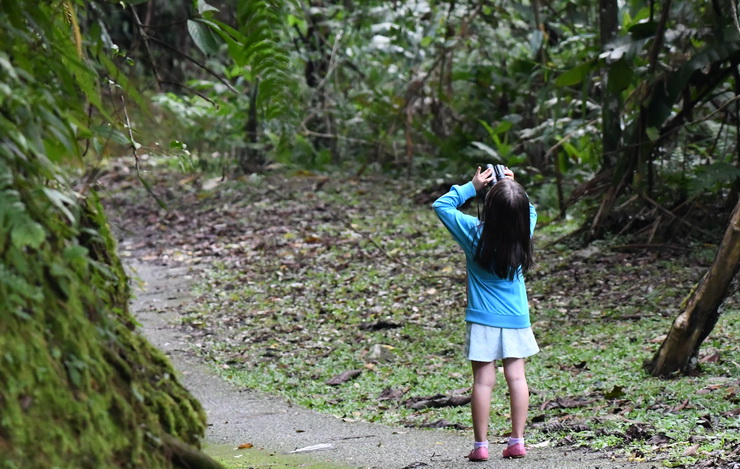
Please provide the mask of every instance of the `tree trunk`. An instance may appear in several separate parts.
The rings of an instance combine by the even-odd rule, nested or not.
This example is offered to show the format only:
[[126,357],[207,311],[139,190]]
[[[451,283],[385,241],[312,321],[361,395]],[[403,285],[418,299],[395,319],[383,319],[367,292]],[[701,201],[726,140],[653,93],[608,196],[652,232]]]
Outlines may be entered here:
[[[603,148],[602,169],[606,170],[615,166],[617,159],[617,154],[621,137],[621,127],[620,120],[622,105],[621,91],[617,92],[610,91],[608,85],[602,89],[602,144]],[[607,45],[613,40],[618,31],[619,25],[617,0],[600,0],[599,7],[600,42],[602,50],[606,50]],[[603,70],[602,75],[602,82],[607,83],[608,70]]]
[[[602,90],[602,172],[606,172],[616,167],[619,160],[619,147],[622,136],[621,122],[620,122],[623,103],[620,91],[615,92],[610,90],[608,86],[604,86]],[[622,189],[623,182],[619,182],[620,174],[616,171],[614,180],[602,199],[600,206],[591,224],[588,234],[589,239],[600,238],[604,230],[605,221],[612,211],[615,202]],[[606,50],[607,46],[615,37],[619,28],[618,5],[616,0],[599,0],[599,19],[600,43],[602,50]],[[603,70],[602,75],[603,84],[608,82],[608,70]]]
[[245,125],[246,143],[246,148],[239,150],[236,155],[241,171],[246,174],[260,171],[265,163],[265,157],[264,152],[256,147],[258,140],[259,132],[258,103],[259,79],[255,79],[251,85],[250,96],[250,101],[247,121]]
[[714,261],[710,268],[688,300],[686,308],[674,321],[666,338],[652,360],[646,364],[646,368],[651,375],[658,377],[670,377],[678,373],[689,373],[697,367],[697,356],[700,345],[713,329],[720,315],[719,308],[727,294],[733,278],[740,266],[740,201],[734,210]]

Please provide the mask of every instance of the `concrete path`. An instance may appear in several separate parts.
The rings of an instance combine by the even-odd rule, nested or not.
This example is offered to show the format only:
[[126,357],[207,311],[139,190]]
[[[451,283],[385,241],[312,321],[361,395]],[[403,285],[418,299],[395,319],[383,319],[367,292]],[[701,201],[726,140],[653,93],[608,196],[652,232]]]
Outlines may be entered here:
[[354,468],[407,469],[416,468],[475,468],[565,469],[658,468],[659,464],[608,460],[603,454],[584,452],[567,448],[529,448],[526,458],[515,460],[504,460],[499,455],[504,446],[491,443],[491,461],[473,464],[464,457],[471,448],[472,434],[465,436],[441,430],[422,430],[355,422],[346,422],[334,417],[291,405],[281,398],[238,388],[220,378],[191,352],[186,335],[173,328],[176,312],[170,307],[189,300],[190,278],[187,268],[165,266],[160,264],[133,261],[128,263],[132,277],[140,279],[143,291],[138,291],[132,308],[140,323],[143,334],[155,345],[167,354],[180,374],[181,381],[202,404],[208,415],[207,443],[237,446],[247,442],[281,454],[317,445],[317,450],[305,452],[315,461],[323,461]]

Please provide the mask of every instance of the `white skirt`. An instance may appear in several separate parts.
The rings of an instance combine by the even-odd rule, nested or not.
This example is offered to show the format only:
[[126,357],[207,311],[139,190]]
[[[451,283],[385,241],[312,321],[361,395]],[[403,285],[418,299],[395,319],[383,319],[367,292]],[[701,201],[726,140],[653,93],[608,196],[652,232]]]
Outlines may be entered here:
[[508,358],[526,358],[539,352],[539,348],[531,328],[513,329],[495,327],[467,322],[467,329],[465,347],[465,352],[468,359],[472,361],[488,362]]

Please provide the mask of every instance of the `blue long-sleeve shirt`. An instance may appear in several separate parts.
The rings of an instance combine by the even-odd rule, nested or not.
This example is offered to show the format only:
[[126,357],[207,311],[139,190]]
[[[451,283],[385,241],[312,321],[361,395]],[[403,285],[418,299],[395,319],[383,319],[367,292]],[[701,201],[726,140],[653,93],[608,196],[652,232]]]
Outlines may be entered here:
[[[503,279],[479,266],[474,258],[480,233],[480,221],[475,217],[463,213],[458,208],[477,194],[472,181],[461,186],[455,184],[448,193],[442,196],[433,203],[434,210],[444,225],[464,251],[466,258],[468,283],[467,296],[466,321],[490,326],[513,329],[530,327],[529,309],[527,295],[523,276],[520,270],[513,280]],[[530,203],[530,236],[534,232],[537,216],[534,206]]]

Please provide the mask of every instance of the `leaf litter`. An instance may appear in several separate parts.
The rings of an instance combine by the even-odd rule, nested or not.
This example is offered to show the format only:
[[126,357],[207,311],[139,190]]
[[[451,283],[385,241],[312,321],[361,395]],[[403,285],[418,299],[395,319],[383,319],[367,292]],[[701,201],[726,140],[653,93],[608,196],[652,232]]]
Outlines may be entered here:
[[[301,174],[293,177],[257,176],[202,187],[200,179],[159,171],[147,175],[169,211],[163,210],[127,178],[109,177],[108,213],[121,234],[120,254],[147,261],[190,266],[197,279],[194,300],[180,307],[180,328],[189,335],[196,350],[228,379],[245,386],[283,394],[303,405],[342,417],[420,427],[470,430],[468,395],[452,392],[470,386],[468,365],[463,358],[464,265],[462,255],[431,212],[429,204],[443,189],[428,194],[408,183],[378,177],[362,180]],[[715,246],[695,244],[690,252],[669,250],[626,252],[613,250],[603,241],[579,251],[564,244],[547,245],[548,233],[545,228],[537,233],[537,266],[528,278],[533,328],[543,351],[528,362],[528,378],[532,393],[528,442],[579,446],[663,462],[665,466],[732,467],[740,452],[738,382],[738,303],[736,295],[725,302],[723,318],[700,352],[704,374],[667,382],[646,377],[640,362],[652,355],[686,295],[711,262]],[[508,397],[500,382],[492,402],[492,432],[504,436],[508,426]],[[374,347],[387,347],[384,360],[368,360]]]

